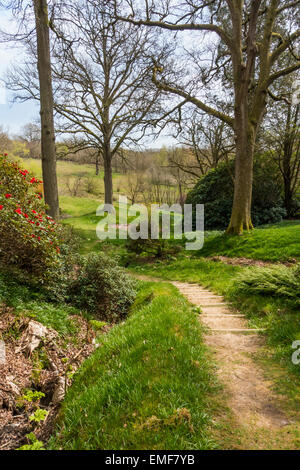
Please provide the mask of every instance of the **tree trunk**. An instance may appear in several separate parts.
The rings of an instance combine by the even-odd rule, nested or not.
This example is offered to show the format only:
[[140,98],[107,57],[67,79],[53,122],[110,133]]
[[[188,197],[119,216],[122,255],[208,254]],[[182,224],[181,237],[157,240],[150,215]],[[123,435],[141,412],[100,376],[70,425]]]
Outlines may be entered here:
[[291,181],[286,178],[284,178],[284,204],[287,214],[287,218],[291,218],[293,214],[293,203],[292,205],[293,199],[293,193],[291,189]]
[[108,204],[112,204],[113,202],[113,193],[112,172],[112,160],[109,145],[105,145],[103,153],[104,167],[104,176],[105,198],[105,203]]
[[58,186],[57,185],[56,160],[55,137],[54,129],[53,106],[53,96],[51,72],[50,51],[49,22],[48,17],[47,0],[34,0],[34,5],[36,24],[37,48],[40,95],[41,136],[42,158],[42,168],[44,184],[44,191],[45,201],[49,208],[47,212],[55,219],[58,219],[59,215]]
[[255,131],[252,125],[251,127],[247,121],[244,126],[243,120],[237,127],[236,134],[236,150],[235,173],[234,195],[231,219],[226,232],[228,234],[233,234],[242,235],[243,230],[250,230],[254,228],[251,219],[252,185],[253,179],[253,162],[255,139]]
[[95,163],[96,169],[96,176],[100,175],[99,174],[99,156],[100,156],[99,152],[97,152],[96,157]]

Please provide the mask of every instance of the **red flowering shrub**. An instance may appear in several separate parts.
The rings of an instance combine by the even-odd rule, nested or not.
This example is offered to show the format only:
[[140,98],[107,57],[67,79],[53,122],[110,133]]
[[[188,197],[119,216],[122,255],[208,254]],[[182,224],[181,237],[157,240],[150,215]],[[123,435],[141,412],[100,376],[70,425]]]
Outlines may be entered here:
[[55,271],[60,271],[62,260],[60,254],[60,247],[62,232],[61,226],[46,214],[46,207],[39,191],[42,182],[31,176],[28,171],[21,168],[15,163],[8,160],[6,155],[0,155],[0,264],[7,266],[17,266],[38,277],[41,283],[47,283]]

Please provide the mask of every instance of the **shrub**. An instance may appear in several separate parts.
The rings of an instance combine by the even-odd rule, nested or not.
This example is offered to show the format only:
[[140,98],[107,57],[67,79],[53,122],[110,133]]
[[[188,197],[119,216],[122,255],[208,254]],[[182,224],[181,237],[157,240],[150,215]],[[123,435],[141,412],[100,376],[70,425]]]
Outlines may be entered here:
[[284,266],[262,267],[252,267],[247,269],[236,278],[235,282],[234,291],[239,293],[252,294],[262,294],[285,299],[290,302],[295,306],[300,306],[300,264],[298,266],[291,268]]
[[[172,242],[166,239],[162,239],[162,223],[160,219],[159,225],[156,229],[160,237],[157,239],[152,238],[151,219],[149,215],[148,222],[148,229],[147,238],[145,239],[140,238],[138,239],[129,238],[129,239],[126,245],[128,252],[135,254],[137,256],[143,256],[143,255],[154,258],[165,258],[176,254],[182,249],[179,245]],[[174,229],[174,221],[171,216],[171,235],[172,233],[172,226]],[[129,257],[132,259],[132,256]]]
[[[217,168],[210,171],[198,181],[196,185],[190,192],[187,197],[186,203],[195,205],[198,204],[205,204],[205,228],[208,230],[224,230],[227,226],[230,220],[233,198],[234,185],[233,181],[234,167],[234,161],[220,164]],[[255,225],[280,222],[286,214],[285,210],[282,206],[281,188],[278,184],[278,179],[276,170],[269,162],[265,162],[263,157],[257,157],[254,166],[253,196],[252,207],[252,220]]]
[[0,263],[7,266],[17,266],[39,280],[41,284],[49,282],[58,271],[62,261],[60,253],[60,246],[63,234],[62,227],[46,214],[46,207],[42,199],[40,188],[42,182],[31,176],[28,171],[20,168],[18,164],[8,160],[7,155],[0,157]]
[[180,247],[172,244],[166,240],[162,239],[154,239],[148,238],[150,239],[140,239],[136,240],[130,239],[127,244],[127,250],[131,253],[133,253],[138,256],[147,255],[145,256],[156,258],[165,258],[169,256],[174,255],[180,250]]
[[125,317],[131,304],[134,300],[136,295],[136,282],[126,274],[124,270],[112,259],[102,253],[92,253],[87,256],[79,258],[79,262],[75,269],[74,278],[70,285],[69,292],[69,297],[71,302],[81,308],[85,309],[97,316],[101,319],[117,321]]

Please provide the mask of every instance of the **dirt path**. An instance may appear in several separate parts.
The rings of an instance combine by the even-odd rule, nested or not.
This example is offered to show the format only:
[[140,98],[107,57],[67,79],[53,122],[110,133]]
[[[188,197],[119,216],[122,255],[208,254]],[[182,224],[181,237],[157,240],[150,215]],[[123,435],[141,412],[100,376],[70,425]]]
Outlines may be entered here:
[[[281,408],[279,397],[272,392],[272,383],[265,378],[263,371],[254,360],[254,356],[258,353],[264,342],[257,330],[249,329],[246,321],[242,314],[234,314],[230,311],[223,298],[214,294],[198,285],[179,282],[171,283],[193,304],[200,307],[201,311],[199,318],[209,329],[205,337],[206,343],[213,351],[218,369],[219,378],[224,387],[224,397],[232,415],[232,423],[228,423],[228,416],[223,423],[223,433],[219,430],[219,436],[225,446],[247,449],[252,448],[299,448],[300,444],[299,439],[294,440],[297,423],[290,421]],[[232,425],[232,430],[227,427]]]
[[[258,330],[249,328],[242,312],[232,312],[222,297],[215,294],[197,284],[173,281],[166,281],[145,275],[133,275],[142,280],[156,282],[171,282],[187,299],[191,303],[200,308],[199,320],[208,328],[204,339],[214,356],[220,382],[223,386],[223,391],[218,401],[221,411],[216,411],[213,432],[222,449],[300,449],[300,426],[299,405],[295,408],[294,403],[290,398],[274,392],[275,386],[274,379],[280,377],[286,381],[286,371],[278,365],[270,372],[271,367],[262,368],[258,363],[257,359],[265,350],[265,340]],[[266,378],[267,372],[271,380]]]

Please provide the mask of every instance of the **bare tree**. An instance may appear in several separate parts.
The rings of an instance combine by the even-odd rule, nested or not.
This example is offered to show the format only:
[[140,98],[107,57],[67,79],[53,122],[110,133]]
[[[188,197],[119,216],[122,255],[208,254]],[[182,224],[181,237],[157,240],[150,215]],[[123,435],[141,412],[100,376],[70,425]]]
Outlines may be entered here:
[[[52,19],[52,27],[56,35],[56,41],[53,50],[53,64],[52,71],[55,83],[55,108],[58,119],[57,127],[62,132],[75,137],[85,146],[97,150],[97,167],[101,156],[104,168],[105,202],[112,203],[112,158],[127,144],[135,144],[145,135],[145,126],[158,111],[160,90],[154,86],[151,79],[153,65],[152,56],[159,47],[160,36],[144,27],[139,27],[115,20],[112,16],[111,2],[105,1],[88,0],[85,2],[75,1],[60,9]],[[26,97],[36,98],[36,87],[29,63],[21,70],[14,70],[8,76],[8,86],[16,92],[19,98]],[[163,59],[167,52],[163,46],[159,57]]]
[[0,126],[0,153],[4,154],[3,153],[8,151],[11,145],[11,141],[8,134],[4,129],[3,126]]
[[19,137],[19,139],[27,144],[29,151],[29,156],[32,158],[39,158],[41,154],[41,131],[40,127],[36,124],[32,123],[27,123],[29,124],[24,125],[22,129],[22,133]]
[[[254,148],[258,129],[266,109],[268,92],[272,92],[272,85],[281,77],[300,69],[300,61],[294,47],[300,33],[296,11],[300,1],[268,0],[213,0],[206,2],[167,0],[146,0],[142,2],[127,0],[123,3],[121,11],[116,5],[116,16],[130,24],[147,26],[166,30],[173,33],[187,31],[193,35],[197,47],[188,54],[197,68],[197,73],[201,78],[201,84],[208,88],[214,85],[219,87],[219,95],[226,94],[233,103],[233,111],[226,114],[218,104],[218,97],[214,93],[214,99],[206,99],[197,86],[197,80],[183,83],[167,80],[164,75],[163,63],[158,61],[153,71],[153,81],[159,89],[181,98],[223,122],[234,130],[236,147],[234,198],[231,219],[226,233],[242,234],[244,229],[252,229],[251,210]],[[282,65],[281,58],[288,54],[292,55],[292,60],[289,66]],[[206,56],[202,54],[204,47]],[[129,6],[127,13],[125,5]]]
[[187,153],[183,152],[174,154],[175,158],[170,157],[170,162],[171,166],[176,167],[189,175],[194,179],[198,179],[202,176],[206,174],[208,170],[216,168],[221,161],[228,161],[230,155],[234,150],[233,134],[230,127],[223,122],[216,119],[212,116],[193,111],[194,112],[187,112],[185,116],[180,120],[178,132],[176,136],[177,138],[185,148],[190,149],[190,158],[187,158]]
[[275,106],[270,114],[267,126],[268,134],[264,136],[267,155],[277,164],[283,181],[284,191],[284,204],[288,217],[292,217],[295,213],[295,199],[300,183],[300,132],[299,128],[300,118],[300,105],[294,106],[289,103],[282,102],[279,106]]

